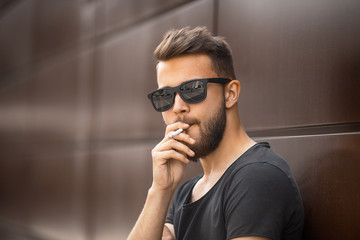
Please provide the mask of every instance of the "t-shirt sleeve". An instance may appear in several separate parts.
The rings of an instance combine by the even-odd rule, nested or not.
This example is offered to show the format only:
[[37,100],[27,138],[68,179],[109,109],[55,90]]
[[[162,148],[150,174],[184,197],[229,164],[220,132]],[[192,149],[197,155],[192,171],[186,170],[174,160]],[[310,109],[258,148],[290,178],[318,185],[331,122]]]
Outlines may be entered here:
[[291,214],[291,206],[294,202],[294,190],[292,184],[286,174],[276,167],[267,163],[252,163],[240,169],[238,173],[234,175],[228,190],[225,195],[225,222],[227,230],[227,239],[230,239],[243,236],[261,236],[273,239],[281,239],[281,234],[284,230],[287,219]]
[[169,223],[174,224],[174,203],[175,199],[173,199],[170,204],[167,215],[165,221],[165,223]]

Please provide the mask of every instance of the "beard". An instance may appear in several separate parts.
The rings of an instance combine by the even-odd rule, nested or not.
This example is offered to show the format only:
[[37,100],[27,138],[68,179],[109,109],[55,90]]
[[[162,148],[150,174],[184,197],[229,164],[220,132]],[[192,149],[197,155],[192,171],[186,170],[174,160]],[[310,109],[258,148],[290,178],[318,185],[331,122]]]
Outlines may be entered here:
[[224,98],[222,103],[219,107],[210,117],[207,121],[202,124],[200,120],[196,119],[192,119],[186,118],[179,120],[190,125],[198,124],[200,130],[200,135],[195,144],[192,145],[182,142],[186,145],[196,154],[192,158],[191,156],[187,156],[188,159],[194,162],[197,162],[199,158],[206,157],[218,147],[223,137],[226,125],[225,99]]

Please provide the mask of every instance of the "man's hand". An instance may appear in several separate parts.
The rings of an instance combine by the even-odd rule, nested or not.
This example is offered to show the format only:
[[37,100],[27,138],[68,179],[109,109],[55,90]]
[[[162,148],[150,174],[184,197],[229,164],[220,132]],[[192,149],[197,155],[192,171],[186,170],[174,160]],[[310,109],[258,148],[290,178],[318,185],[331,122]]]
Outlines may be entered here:
[[179,134],[172,138],[169,138],[169,135],[178,129],[181,128],[185,130],[190,127],[189,125],[181,122],[177,122],[167,126],[164,139],[152,150],[153,168],[153,182],[152,186],[153,190],[159,191],[175,191],[184,174],[186,165],[191,161],[187,159],[187,156],[194,156],[195,154],[185,143],[192,145],[196,142],[187,134],[183,132]]
[[[148,192],[148,195],[142,212],[140,216],[128,238],[128,240],[138,240],[136,239],[146,240],[161,239],[164,232],[164,224],[167,211],[173,194],[184,174],[186,165],[191,161],[187,159],[187,156],[194,156],[194,154],[186,144],[192,145],[196,142],[187,134],[183,132],[170,139],[169,135],[178,129],[181,128],[185,130],[189,128],[189,125],[181,122],[177,122],[167,126],[164,139],[152,150],[153,168],[153,183]],[[172,232],[165,231],[164,239],[170,239],[174,236]]]

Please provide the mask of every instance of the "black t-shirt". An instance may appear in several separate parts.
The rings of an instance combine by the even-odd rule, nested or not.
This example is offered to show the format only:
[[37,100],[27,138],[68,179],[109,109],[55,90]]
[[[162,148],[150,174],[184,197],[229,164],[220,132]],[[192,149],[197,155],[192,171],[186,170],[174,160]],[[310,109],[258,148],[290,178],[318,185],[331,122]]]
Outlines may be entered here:
[[279,156],[271,150],[268,143],[258,143],[248,150],[233,163],[213,187],[201,198],[193,203],[189,203],[193,187],[202,176],[195,177],[178,188],[171,203],[166,222],[174,224],[176,240],[219,240],[247,236],[261,236],[276,240],[298,240],[302,238],[302,231],[304,219],[302,200],[296,183],[286,162]]

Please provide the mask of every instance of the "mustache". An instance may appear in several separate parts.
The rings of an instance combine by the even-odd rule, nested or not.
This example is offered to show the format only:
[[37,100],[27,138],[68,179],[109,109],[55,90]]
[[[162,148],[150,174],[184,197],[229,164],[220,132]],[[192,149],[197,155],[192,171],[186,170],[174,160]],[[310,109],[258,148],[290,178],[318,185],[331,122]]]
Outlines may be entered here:
[[183,117],[179,117],[174,121],[177,122],[182,122],[190,125],[199,124],[200,124],[200,120],[195,118]]

